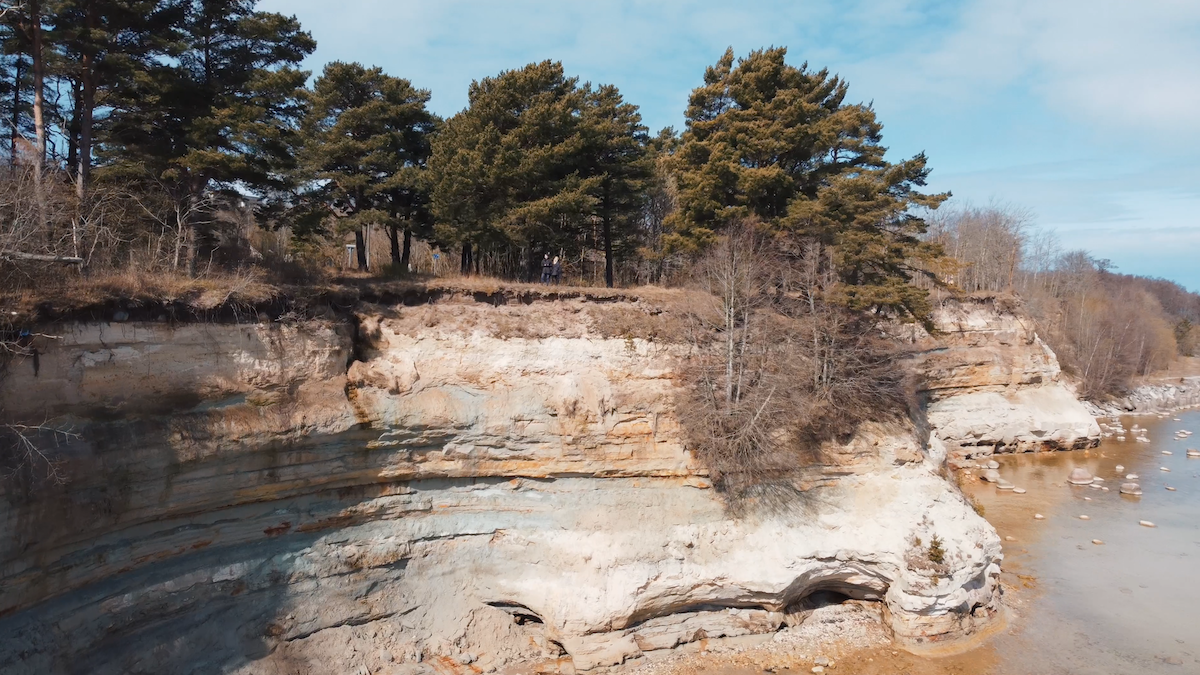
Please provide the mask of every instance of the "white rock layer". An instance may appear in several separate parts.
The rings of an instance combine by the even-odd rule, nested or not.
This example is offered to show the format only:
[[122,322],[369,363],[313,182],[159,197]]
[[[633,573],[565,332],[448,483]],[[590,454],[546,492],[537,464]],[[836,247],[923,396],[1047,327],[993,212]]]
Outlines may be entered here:
[[[440,310],[449,320],[431,326],[423,307],[364,310],[356,332],[337,321],[240,325],[95,324],[70,326],[41,354],[37,375],[29,362],[15,363],[0,392],[8,411],[74,422],[84,438],[65,449],[70,482],[26,492],[6,484],[0,522],[0,671],[7,673],[115,673],[406,672],[433,667],[458,672],[544,658],[583,670],[708,637],[774,631],[810,593],[822,590],[884,602],[890,628],[901,644],[948,639],[974,632],[998,611],[1000,543],[994,531],[939,474],[909,430],[870,424],[826,466],[813,466],[805,498],[788,509],[730,516],[681,441],[669,350],[647,342],[582,335],[539,339],[505,338],[474,328],[485,317],[507,312],[521,320],[573,321],[579,307],[507,308],[467,302]],[[914,540],[943,541],[946,563],[934,566]]]

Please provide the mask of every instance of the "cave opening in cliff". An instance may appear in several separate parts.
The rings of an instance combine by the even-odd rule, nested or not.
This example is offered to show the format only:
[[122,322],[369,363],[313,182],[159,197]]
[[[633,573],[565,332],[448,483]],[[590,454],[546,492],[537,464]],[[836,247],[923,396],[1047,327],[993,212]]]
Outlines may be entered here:
[[789,604],[785,613],[793,613],[797,611],[809,611],[833,605],[839,605],[854,599],[845,593],[830,589],[818,589]]

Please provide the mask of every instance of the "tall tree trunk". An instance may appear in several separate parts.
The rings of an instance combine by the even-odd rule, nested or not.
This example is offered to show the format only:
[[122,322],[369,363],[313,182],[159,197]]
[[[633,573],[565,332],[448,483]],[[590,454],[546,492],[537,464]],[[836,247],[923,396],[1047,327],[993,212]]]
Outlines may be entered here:
[[412,231],[405,227],[403,234],[403,245],[400,263],[401,270],[406,273],[408,272],[411,261]]
[[11,123],[11,146],[10,163],[15,166],[18,155],[18,143],[20,139],[21,80],[22,82],[24,60],[18,53],[14,69],[13,92]]
[[360,227],[355,232],[355,238],[357,262],[359,271],[367,271],[368,267],[367,254],[364,233],[364,228]]
[[393,265],[401,266],[401,256],[399,238],[399,227],[395,225],[388,225],[387,228],[390,244],[390,255]]
[[[82,96],[79,113],[80,119],[79,150],[76,180],[76,193],[78,200],[82,203],[86,196],[90,180],[93,126],[96,90],[95,55],[85,47],[81,61]],[[96,2],[92,0],[88,5],[86,22],[89,38],[94,38],[91,33],[96,30],[98,21]]]
[[46,133],[44,119],[44,60],[42,40],[40,5],[39,0],[30,0],[30,25],[32,41],[34,104],[33,112],[36,138],[35,161],[35,198],[37,203],[39,223],[45,233],[47,214],[46,199],[43,182],[43,173],[46,150]]
[[602,205],[602,229],[605,258],[605,282],[607,287],[612,288],[614,285],[614,267],[611,224],[611,214],[608,207],[609,199],[608,194],[606,189]]
[[469,242],[463,242],[461,257],[461,274],[468,276],[471,274],[472,268],[472,244]]
[[67,136],[68,148],[66,162],[66,166],[73,169],[78,165],[78,150],[81,120],[80,115],[82,104],[82,89],[81,82],[76,79],[71,79],[72,114],[67,126]]

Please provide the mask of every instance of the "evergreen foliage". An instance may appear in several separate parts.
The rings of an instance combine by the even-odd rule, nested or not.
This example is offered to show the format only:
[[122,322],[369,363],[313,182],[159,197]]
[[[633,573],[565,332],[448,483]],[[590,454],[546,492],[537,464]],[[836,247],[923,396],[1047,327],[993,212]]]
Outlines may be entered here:
[[108,165],[125,170],[137,167],[182,193],[195,195],[214,184],[227,185],[239,183],[256,189],[279,185],[281,171],[290,165],[291,139],[302,111],[301,95],[308,73],[296,67],[316,46],[295,18],[255,11],[253,0],[194,0],[164,7],[160,25],[163,55],[140,68],[114,88],[108,133],[100,152]]
[[434,212],[439,221],[441,239],[462,244],[466,261],[473,246],[523,251],[524,266],[532,266],[544,251],[575,256],[583,247],[596,224],[606,256],[606,281],[611,286],[614,256],[631,248],[628,244],[644,199],[643,185],[651,175],[646,132],[636,107],[625,102],[615,87],[583,85],[564,75],[561,63],[546,61],[471,83],[468,109],[450,118],[435,141],[431,161]]
[[825,70],[810,71],[805,63],[798,68],[785,63],[785,47],[755,51],[735,63],[731,49],[704,75],[704,85],[692,92],[687,111],[687,128],[675,156],[680,206],[666,245],[684,250],[701,250],[733,223],[752,219],[780,237],[781,248],[799,250],[804,242],[816,242],[830,250],[830,262],[840,281],[834,295],[849,309],[884,310],[922,318],[928,311],[926,292],[909,284],[921,263],[940,254],[935,246],[919,240],[926,227],[918,211],[939,206],[949,195],[919,193],[929,173],[923,153],[894,165],[886,160],[879,123],[870,105],[846,103],[847,83]]
[[[386,75],[380,68],[366,68],[359,64],[335,62],[327,65],[308,95],[308,109],[303,121],[298,179],[305,187],[295,221],[300,233],[321,231],[329,217],[337,219],[339,232],[356,231],[360,268],[367,267],[361,229],[369,224],[386,226],[391,237],[393,263],[407,266],[409,244],[414,228],[423,236],[431,224],[428,191],[423,170],[430,151],[430,137],[438,120],[425,108],[431,93],[416,88],[407,80]],[[405,232],[405,250],[401,253],[398,233]]]

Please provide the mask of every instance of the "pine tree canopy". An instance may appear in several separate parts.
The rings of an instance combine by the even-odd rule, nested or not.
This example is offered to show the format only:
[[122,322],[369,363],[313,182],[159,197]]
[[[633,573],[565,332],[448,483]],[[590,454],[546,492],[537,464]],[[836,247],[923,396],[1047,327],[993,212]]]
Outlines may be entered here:
[[513,247],[579,252],[589,233],[598,223],[609,263],[635,218],[643,192],[638,186],[649,174],[646,131],[636,107],[625,102],[615,87],[580,85],[576,78],[566,78],[561,63],[546,61],[471,83],[468,108],[449,119],[435,141],[430,166],[434,188],[433,204],[444,240],[473,243],[486,247]]
[[291,163],[290,149],[302,109],[300,96],[308,73],[296,67],[316,46],[295,18],[254,10],[255,0],[190,0],[163,7],[160,28],[164,55],[138,71],[113,92],[107,133],[99,151],[114,167],[130,173],[144,172],[182,192],[196,194],[215,184],[265,188],[281,185],[283,172]]
[[936,207],[950,195],[920,193],[929,173],[923,153],[894,165],[885,160],[880,125],[870,105],[846,103],[847,85],[840,77],[787,64],[785,47],[755,51],[735,63],[732,49],[706,71],[703,85],[692,92],[687,111],[687,128],[673,158],[679,184],[679,210],[672,220],[673,233],[667,237],[667,246],[692,252],[708,246],[720,232],[736,221],[755,221],[778,236],[781,248],[795,247],[808,240],[830,248],[830,263],[841,281],[833,296],[853,309],[892,311],[905,316],[924,317],[929,310],[924,291],[908,284],[922,263],[940,252],[917,237],[926,230],[919,211]]
[[409,227],[428,223],[428,192],[423,170],[430,151],[430,139],[438,119],[425,108],[431,93],[415,87],[407,80],[387,75],[379,68],[366,68],[356,63],[329,63],[308,94],[308,108],[301,126],[301,147],[297,169],[309,215],[303,223],[309,230],[319,229],[328,216],[337,216],[341,232],[369,225]]

